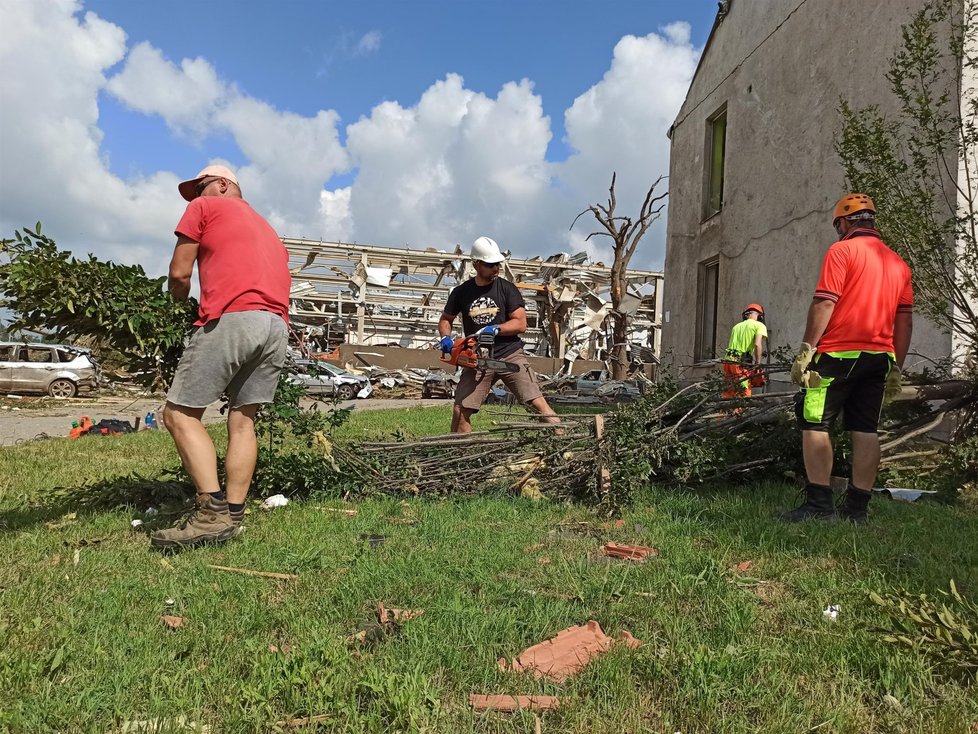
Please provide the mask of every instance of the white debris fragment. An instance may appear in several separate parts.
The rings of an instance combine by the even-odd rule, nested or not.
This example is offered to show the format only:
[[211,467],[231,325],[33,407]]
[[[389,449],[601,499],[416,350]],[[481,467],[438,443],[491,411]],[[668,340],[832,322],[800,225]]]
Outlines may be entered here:
[[138,528],[144,524],[143,520],[137,519],[135,519],[131,521],[131,526],[134,530]]
[[262,509],[269,510],[286,506],[289,502],[288,498],[281,494],[277,494],[267,498],[262,502],[261,507]]
[[144,514],[147,517],[153,517],[159,514],[159,510],[154,507],[148,507]]
[[836,604],[829,604],[823,611],[823,618],[830,621],[836,621],[839,613],[841,610],[841,606]]

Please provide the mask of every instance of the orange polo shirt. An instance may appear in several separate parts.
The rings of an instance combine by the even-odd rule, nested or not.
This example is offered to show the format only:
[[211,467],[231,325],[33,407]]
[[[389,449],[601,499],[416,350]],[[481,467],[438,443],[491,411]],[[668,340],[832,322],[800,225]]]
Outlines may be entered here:
[[867,351],[894,352],[893,327],[897,312],[911,312],[914,304],[910,269],[901,257],[888,248],[877,231],[866,228],[855,228],[839,241],[831,245],[824,258],[820,277],[814,294],[815,298],[834,301],[836,305],[825,332],[817,344],[817,352]]

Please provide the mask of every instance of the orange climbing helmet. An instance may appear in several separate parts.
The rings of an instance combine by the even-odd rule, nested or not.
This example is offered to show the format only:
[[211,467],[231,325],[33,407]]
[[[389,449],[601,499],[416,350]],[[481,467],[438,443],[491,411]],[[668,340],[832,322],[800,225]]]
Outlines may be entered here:
[[746,319],[751,311],[757,312],[759,321],[764,322],[765,314],[763,307],[759,304],[755,303],[751,303],[746,306],[742,314],[742,318]]
[[846,217],[857,213],[866,211],[871,212],[875,215],[876,211],[875,206],[872,200],[868,195],[859,193],[850,193],[841,198],[834,207],[833,216],[833,223],[842,217]]

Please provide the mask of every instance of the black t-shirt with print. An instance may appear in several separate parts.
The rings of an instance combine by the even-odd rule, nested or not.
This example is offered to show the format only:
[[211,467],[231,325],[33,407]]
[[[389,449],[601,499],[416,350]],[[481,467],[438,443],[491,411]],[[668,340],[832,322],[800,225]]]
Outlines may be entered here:
[[[504,323],[517,308],[525,308],[525,302],[517,287],[507,280],[497,277],[489,285],[481,286],[472,278],[459,285],[450,293],[444,312],[451,316],[462,315],[463,332],[467,337],[487,325]],[[518,335],[497,335],[494,345],[494,356],[500,358],[515,352],[523,347],[523,343]]]

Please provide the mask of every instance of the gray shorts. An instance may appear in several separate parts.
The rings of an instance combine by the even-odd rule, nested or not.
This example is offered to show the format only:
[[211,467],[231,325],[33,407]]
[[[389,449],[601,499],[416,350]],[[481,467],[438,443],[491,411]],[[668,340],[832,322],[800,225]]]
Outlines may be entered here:
[[496,380],[502,380],[509,390],[523,403],[529,403],[543,395],[538,381],[522,349],[498,359],[496,360],[517,364],[520,369],[516,372],[499,372],[492,370],[478,370],[473,368],[463,367],[461,377],[455,393],[455,404],[477,413]]
[[272,402],[280,373],[285,363],[287,344],[287,327],[281,316],[265,311],[230,312],[194,330],[188,339],[166,401],[185,407],[202,408],[214,403],[227,393],[231,407]]

